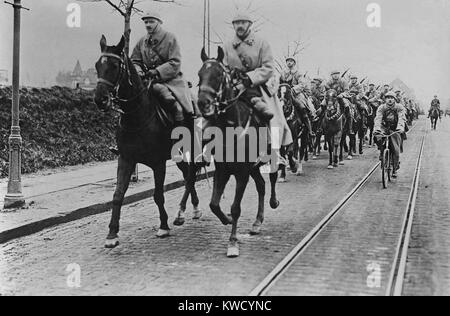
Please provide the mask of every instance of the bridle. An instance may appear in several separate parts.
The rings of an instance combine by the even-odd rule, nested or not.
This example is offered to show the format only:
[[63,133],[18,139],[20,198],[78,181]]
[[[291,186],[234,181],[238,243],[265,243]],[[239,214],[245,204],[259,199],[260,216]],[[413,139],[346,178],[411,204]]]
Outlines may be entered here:
[[[199,86],[199,92],[210,93],[213,97],[213,101],[211,104],[214,109],[214,116],[218,116],[226,113],[246,91],[246,89],[241,90],[236,97],[226,100],[226,90],[232,82],[232,78],[229,69],[222,63],[214,59],[210,59],[205,61],[203,65],[213,62],[218,63],[221,67],[223,71],[223,77],[218,90],[216,90],[209,86],[203,85]],[[232,89],[236,88],[233,84]]]
[[98,79],[98,83],[108,86],[112,90],[108,90],[108,103],[113,111],[117,112],[123,115],[127,115],[135,112],[139,110],[138,106],[135,110],[125,112],[120,107],[114,107],[114,105],[121,104],[127,104],[132,102],[139,98],[143,94],[146,89],[145,87],[136,95],[129,99],[124,99],[119,97],[119,93],[120,85],[122,81],[125,74],[127,74],[128,78],[128,83],[132,89],[134,84],[131,81],[131,74],[130,70],[128,66],[128,58],[124,52],[120,55],[109,53],[103,52],[100,57],[101,59],[106,58],[111,58],[115,59],[119,61],[119,72],[114,82],[105,79],[100,77]]
[[294,120],[295,116],[295,108],[292,101],[293,95],[293,91],[292,87],[288,84],[285,83],[285,84],[280,85],[279,90],[283,87],[290,90],[290,92],[291,100],[290,105],[288,101],[287,103],[286,97],[284,103],[289,105],[286,105],[284,106],[288,107],[289,106],[290,108],[290,109],[289,113],[284,112],[286,120],[289,121],[289,122]]

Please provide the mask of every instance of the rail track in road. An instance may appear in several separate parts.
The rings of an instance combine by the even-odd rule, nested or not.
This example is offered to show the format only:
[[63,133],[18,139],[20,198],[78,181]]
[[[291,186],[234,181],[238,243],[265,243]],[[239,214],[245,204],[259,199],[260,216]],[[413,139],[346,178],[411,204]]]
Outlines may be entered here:
[[[249,296],[263,296],[268,294],[272,287],[276,286],[279,281],[291,268],[295,263],[302,260],[302,256],[309,247],[313,247],[312,244],[340,212],[344,209],[369,181],[379,168],[381,163],[377,162],[353,189],[306,235],[292,250],[251,292]],[[411,235],[414,212],[419,184],[421,166],[426,135],[426,130],[421,137],[420,149],[418,154],[409,196],[396,248],[395,254],[386,289],[386,296],[401,296],[406,267],[408,247]],[[416,124],[411,131],[418,125]]]

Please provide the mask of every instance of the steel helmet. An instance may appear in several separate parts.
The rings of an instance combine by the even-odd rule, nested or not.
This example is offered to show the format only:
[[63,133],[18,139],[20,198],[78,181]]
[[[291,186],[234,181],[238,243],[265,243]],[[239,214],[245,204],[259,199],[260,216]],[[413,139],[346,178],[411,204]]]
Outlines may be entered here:
[[387,93],[386,92],[385,98],[390,97],[394,98],[395,99],[396,98],[396,94],[394,92],[390,91]]
[[296,59],[294,57],[290,56],[286,57],[285,60],[286,62],[290,60],[294,61],[296,64]]
[[158,12],[154,11],[147,11],[141,18],[144,22],[147,18],[148,19],[152,18],[157,20],[161,22],[159,23],[163,23],[163,21],[160,14]]
[[232,21],[232,23],[234,23],[240,21],[246,21],[252,23],[253,23],[253,19],[251,18],[249,14],[243,13],[237,13],[234,17]]
[[336,70],[335,70],[331,72],[331,75],[340,74],[340,71]]

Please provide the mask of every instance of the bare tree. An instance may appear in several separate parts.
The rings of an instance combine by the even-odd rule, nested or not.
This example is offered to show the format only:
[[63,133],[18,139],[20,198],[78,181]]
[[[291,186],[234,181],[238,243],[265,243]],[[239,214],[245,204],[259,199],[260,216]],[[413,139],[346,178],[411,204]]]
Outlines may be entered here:
[[[143,13],[143,11],[134,6],[137,5],[135,4],[144,2],[145,0],[140,1],[130,0],[77,0],[83,2],[105,2],[109,5],[124,18],[124,29],[125,45],[124,50],[127,55],[129,54],[129,46],[131,29],[130,25],[132,13]],[[176,4],[181,5],[178,1],[174,0],[150,0],[150,1],[162,3]]]

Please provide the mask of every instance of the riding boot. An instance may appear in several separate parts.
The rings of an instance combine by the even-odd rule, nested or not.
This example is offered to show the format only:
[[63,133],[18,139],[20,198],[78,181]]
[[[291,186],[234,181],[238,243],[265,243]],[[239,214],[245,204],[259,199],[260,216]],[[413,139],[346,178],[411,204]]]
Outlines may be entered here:
[[253,108],[254,108],[258,116],[266,123],[270,122],[270,121],[274,116],[274,114],[272,110],[269,106],[262,98],[258,97],[255,97],[251,99],[251,103],[253,104]]
[[312,129],[311,121],[308,115],[305,113],[302,118],[303,121],[306,126],[308,133],[310,137],[314,137],[315,135]]

